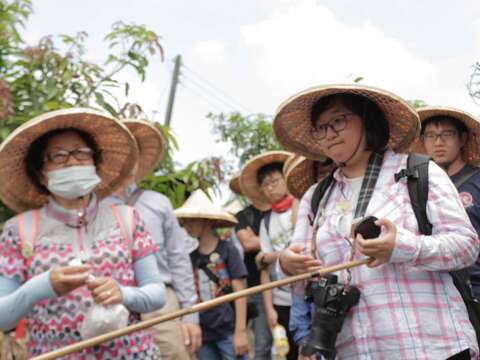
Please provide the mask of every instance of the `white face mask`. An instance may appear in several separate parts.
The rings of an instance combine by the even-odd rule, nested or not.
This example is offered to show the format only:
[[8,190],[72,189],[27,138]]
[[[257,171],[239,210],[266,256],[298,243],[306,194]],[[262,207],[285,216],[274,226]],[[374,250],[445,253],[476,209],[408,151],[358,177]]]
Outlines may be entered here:
[[50,192],[60,197],[67,199],[75,199],[88,194],[101,182],[101,178],[97,175],[95,166],[91,165],[78,165],[50,171],[47,173],[48,183],[47,187]]

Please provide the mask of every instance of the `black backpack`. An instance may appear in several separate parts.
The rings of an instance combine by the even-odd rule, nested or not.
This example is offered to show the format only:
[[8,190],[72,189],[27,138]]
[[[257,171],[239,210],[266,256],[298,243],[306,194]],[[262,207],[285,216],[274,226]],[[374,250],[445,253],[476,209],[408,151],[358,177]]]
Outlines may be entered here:
[[[407,177],[407,186],[412,207],[417,220],[420,232],[425,235],[432,235],[432,224],[429,222],[426,211],[426,207],[428,196],[428,167],[430,158],[426,156],[418,154],[409,154],[407,161],[407,168],[402,170],[394,176],[397,183],[402,177]],[[449,272],[457,289],[460,293],[468,311],[469,318],[475,330],[478,344],[480,344],[480,303],[474,296],[467,269],[462,269]],[[321,200],[327,190],[333,182],[333,171],[317,185],[312,196],[311,203],[311,208],[313,215],[309,220],[312,226]],[[462,183],[467,180],[463,176]],[[477,172],[472,172],[469,177]]]

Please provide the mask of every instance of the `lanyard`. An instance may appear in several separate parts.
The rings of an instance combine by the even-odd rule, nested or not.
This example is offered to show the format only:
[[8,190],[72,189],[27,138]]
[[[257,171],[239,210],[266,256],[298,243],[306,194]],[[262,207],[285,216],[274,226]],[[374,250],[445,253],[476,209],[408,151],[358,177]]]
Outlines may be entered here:
[[[365,213],[374,191],[382,165],[384,156],[384,151],[380,152],[372,152],[369,158],[367,167],[365,173],[355,211],[354,219],[358,219],[364,216]],[[319,219],[324,207],[328,201],[335,185],[335,181],[334,179],[326,194],[320,203],[314,223],[312,234],[311,245],[312,257],[317,258],[316,254],[317,252],[316,239],[319,226]],[[355,253],[355,239],[353,239],[353,244],[351,244],[351,253],[350,260],[353,260]],[[351,280],[351,272],[349,268],[346,286],[347,288]]]

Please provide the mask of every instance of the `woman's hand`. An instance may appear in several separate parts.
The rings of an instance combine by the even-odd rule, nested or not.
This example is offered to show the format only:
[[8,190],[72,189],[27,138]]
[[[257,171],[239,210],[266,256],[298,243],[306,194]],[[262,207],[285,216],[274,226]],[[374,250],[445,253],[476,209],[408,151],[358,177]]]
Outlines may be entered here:
[[305,249],[305,246],[301,244],[292,244],[280,253],[280,259],[279,259],[281,268],[289,274],[294,275],[307,272],[311,272],[316,271],[320,269],[322,264],[321,264],[320,260],[315,259],[310,255],[302,255],[302,253]]
[[233,339],[233,346],[234,352],[236,356],[240,356],[245,354],[249,351],[249,346],[247,332],[244,328],[243,330],[239,330],[234,332]]
[[50,282],[53,289],[58,296],[62,296],[77,288],[85,285],[89,275],[90,267],[89,265],[77,265],[75,266],[61,266],[53,268],[50,273]]
[[123,301],[122,293],[119,287],[115,281],[110,277],[99,277],[92,280],[87,280],[87,286],[90,291],[95,302],[102,305],[121,304]]
[[394,248],[397,231],[395,224],[386,219],[380,219],[374,222],[377,226],[382,226],[385,231],[378,238],[372,239],[365,239],[359,234],[357,234],[356,245],[357,249],[364,255],[374,258],[374,261],[367,265],[370,267],[376,267],[388,262],[390,259]]

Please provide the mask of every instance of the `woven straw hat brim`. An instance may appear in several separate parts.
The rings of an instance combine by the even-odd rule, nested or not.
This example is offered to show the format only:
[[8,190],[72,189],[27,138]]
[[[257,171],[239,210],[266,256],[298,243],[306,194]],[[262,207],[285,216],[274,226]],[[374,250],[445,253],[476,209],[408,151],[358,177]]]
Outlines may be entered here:
[[[480,160],[480,123],[475,116],[458,109],[449,107],[424,107],[424,108],[417,109],[422,125],[427,119],[438,116],[442,116],[454,118],[462,122],[467,128],[469,130],[467,142],[463,148],[462,153],[464,161],[471,164],[478,163]],[[426,150],[420,137],[417,137],[416,141],[412,144],[411,151],[414,152],[426,154]]]
[[228,205],[224,207],[224,211],[225,210],[234,216],[244,208],[243,204],[241,203],[236,199]]
[[191,195],[183,205],[174,211],[175,214],[178,219],[203,219],[212,220],[214,223],[214,227],[230,227],[238,223],[237,219],[227,211],[216,207],[202,190],[197,190]]
[[[239,195],[245,196],[246,197],[243,193],[240,184],[240,174],[237,174],[231,179],[229,183],[229,187],[231,191]],[[270,209],[270,205],[265,203],[259,204],[247,197],[254,207],[259,210],[262,211],[266,211]]]
[[90,134],[101,152],[101,161],[97,168],[97,173],[102,179],[101,183],[94,190],[100,198],[110,194],[122,185],[131,172],[137,160],[138,152],[134,138],[125,126],[118,121],[104,114],[94,110],[88,109],[73,108],[45,113],[23,124],[10,134],[0,147],[0,180],[2,184],[0,188],[0,200],[13,210],[19,212],[34,208],[39,208],[47,202],[47,196],[41,193],[31,181],[26,172],[25,158],[32,142],[52,130],[64,128],[75,128]]
[[284,167],[284,173],[285,179],[289,193],[293,195],[296,199],[301,199],[307,190],[313,185],[319,182],[324,177],[328,175],[336,166],[332,163],[327,165],[321,164],[316,164],[316,160],[309,159],[300,155],[295,155],[291,160],[288,165]]
[[138,167],[136,176],[136,180],[140,181],[152,172],[161,159],[164,151],[165,143],[161,132],[153,125],[145,121],[134,119],[127,119],[122,121],[133,135],[137,142],[139,153]]
[[297,160],[301,155],[295,154],[291,154],[284,163],[283,168],[283,173],[285,177],[287,171],[291,165],[292,164],[296,162]]
[[288,166],[284,168],[284,173],[285,179],[289,193],[298,199],[301,199],[306,191],[314,184],[317,182],[316,177],[314,164],[314,160],[306,158],[302,156],[295,156]]
[[320,148],[317,140],[311,131],[311,111],[314,104],[323,97],[335,94],[353,94],[365,97],[375,103],[383,112],[390,128],[389,148],[398,152],[403,152],[408,148],[418,135],[420,131],[420,124],[417,113],[409,104],[395,94],[378,88],[355,84],[344,85],[338,84],[313,87],[299,93],[289,98],[279,106],[273,122],[273,128],[276,140],[288,150],[313,159],[318,159],[325,155]]
[[221,215],[209,215],[202,213],[184,213],[175,211],[175,214],[178,219],[201,219],[212,220],[214,228],[218,228],[231,227],[238,223],[238,222],[234,216],[229,214],[233,218],[225,218]]
[[239,174],[236,174],[229,182],[229,186],[230,190],[236,194],[241,195],[242,195],[242,192],[240,186],[240,178]]
[[279,163],[284,163],[291,155],[291,153],[284,151],[271,151],[255,156],[245,164],[240,175],[240,186],[243,194],[253,202],[258,209],[266,208],[270,208],[270,202],[263,193],[257,181],[257,172],[265,165],[278,162]]

